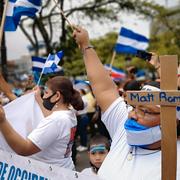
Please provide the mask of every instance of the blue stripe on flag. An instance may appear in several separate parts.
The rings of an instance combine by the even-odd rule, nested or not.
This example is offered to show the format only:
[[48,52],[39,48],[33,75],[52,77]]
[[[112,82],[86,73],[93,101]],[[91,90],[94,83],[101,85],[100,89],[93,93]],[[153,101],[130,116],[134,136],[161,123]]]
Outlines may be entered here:
[[126,28],[122,27],[120,32],[119,35],[122,36],[132,39],[137,40],[141,42],[149,42],[149,39],[148,39],[144,36],[134,32],[133,31]]
[[4,27],[5,25],[5,31],[15,31],[17,28],[17,26],[19,22],[19,20],[16,20],[9,16],[6,16],[6,19]]
[[52,55],[52,54],[48,57],[48,61],[51,61],[55,60],[55,55]]
[[116,52],[119,53],[126,53],[124,54],[128,53],[126,54],[132,54],[136,55],[137,53],[137,49],[130,46],[128,46],[121,44],[116,44],[115,47]]
[[35,14],[38,10],[39,9],[25,7],[19,6],[17,7],[15,7],[14,10],[15,17],[19,17],[20,20],[21,16],[27,16],[32,18],[36,16],[36,14]]
[[148,48],[149,39],[144,36],[134,32],[130,30],[123,27],[122,27],[119,34],[117,42],[114,48],[114,50],[118,53],[132,54],[135,55],[137,54],[137,50],[146,50],[147,46]]
[[60,59],[64,56],[64,52],[63,51],[59,51],[57,54],[58,58]]
[[33,56],[32,57],[32,61],[34,61],[44,63],[46,62],[46,59],[44,58]]
[[41,4],[41,0],[10,0],[8,6],[4,28],[5,31],[15,31],[19,22],[21,18],[21,16],[28,16],[32,18],[34,18],[36,14],[35,14],[39,9]]
[[39,72],[43,71],[42,70],[42,68],[36,67],[32,67],[32,71]]
[[44,74],[56,72],[58,72],[60,69],[58,65],[58,64],[60,61],[63,55],[63,51],[61,51],[55,54],[49,54],[49,55],[44,66],[43,73]]
[[28,0],[28,1],[37,6],[41,6],[41,0]]

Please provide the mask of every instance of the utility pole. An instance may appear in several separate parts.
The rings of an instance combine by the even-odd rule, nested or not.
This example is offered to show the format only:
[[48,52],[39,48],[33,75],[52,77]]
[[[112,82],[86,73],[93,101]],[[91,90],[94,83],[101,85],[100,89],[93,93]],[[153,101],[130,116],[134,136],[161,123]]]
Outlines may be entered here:
[[[7,78],[7,55],[6,48],[5,37],[5,33],[3,33],[2,41],[0,45],[0,59],[1,71],[3,72],[1,72],[5,80],[7,80],[8,76]],[[1,24],[4,8],[4,1],[2,0],[0,2],[0,22]]]

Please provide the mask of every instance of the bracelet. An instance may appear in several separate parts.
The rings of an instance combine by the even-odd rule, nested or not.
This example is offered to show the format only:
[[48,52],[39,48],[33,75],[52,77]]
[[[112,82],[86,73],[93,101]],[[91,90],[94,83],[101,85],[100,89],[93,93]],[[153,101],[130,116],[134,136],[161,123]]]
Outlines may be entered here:
[[82,49],[82,54],[85,54],[85,51],[92,48],[93,50],[94,46],[90,45],[88,45],[88,46]]

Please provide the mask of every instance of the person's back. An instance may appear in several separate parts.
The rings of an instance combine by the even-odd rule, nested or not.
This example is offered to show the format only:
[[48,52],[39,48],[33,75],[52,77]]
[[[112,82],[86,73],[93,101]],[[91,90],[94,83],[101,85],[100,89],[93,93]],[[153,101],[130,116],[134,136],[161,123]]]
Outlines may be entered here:
[[[77,122],[76,117],[73,111],[74,110],[65,110],[63,111],[56,111],[54,112],[49,116],[44,119],[39,123],[38,127],[40,127],[42,133],[39,135],[40,132],[38,128],[38,130],[34,130],[33,134],[29,134],[28,138],[35,142],[37,142],[38,147],[41,147],[41,152],[37,153],[32,156],[31,157],[37,160],[45,162],[49,164],[53,164],[62,167],[73,169],[74,165],[71,156],[71,149],[74,142],[74,134],[75,136]],[[37,140],[43,135],[44,141]],[[48,144],[50,143],[50,149],[48,145]],[[47,130],[45,131],[48,127],[48,132]],[[52,139],[54,139],[53,143]]]

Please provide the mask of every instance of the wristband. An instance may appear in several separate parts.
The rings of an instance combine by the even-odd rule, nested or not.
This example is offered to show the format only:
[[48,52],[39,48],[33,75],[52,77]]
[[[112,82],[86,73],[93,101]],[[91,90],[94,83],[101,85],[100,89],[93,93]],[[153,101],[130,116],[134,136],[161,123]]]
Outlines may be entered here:
[[91,45],[88,45],[88,46],[82,49],[82,54],[85,54],[85,51],[92,48],[92,49],[95,48]]

